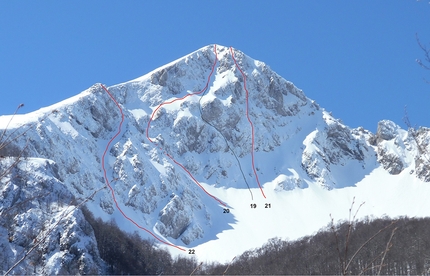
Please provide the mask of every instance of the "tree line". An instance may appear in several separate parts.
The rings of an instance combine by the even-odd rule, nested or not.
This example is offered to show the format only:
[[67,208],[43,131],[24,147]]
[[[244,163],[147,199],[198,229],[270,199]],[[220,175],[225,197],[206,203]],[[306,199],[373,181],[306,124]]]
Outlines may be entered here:
[[93,215],[85,206],[82,211],[86,219],[94,230],[95,235],[100,256],[106,263],[106,273],[117,275],[121,274],[138,275],[167,275],[171,274],[180,275],[188,275],[197,267],[197,262],[195,258],[182,257],[172,258],[168,251],[157,247],[154,241],[142,239],[137,232],[131,233],[123,232],[116,224],[113,220],[105,222],[99,218],[95,219]]
[[430,218],[414,218],[402,217],[395,220],[387,217],[375,219],[366,218],[358,222],[343,221],[336,224],[332,223],[311,236],[307,236],[295,241],[290,241],[277,238],[270,239],[266,244],[259,248],[249,250],[238,256],[230,263],[199,263],[196,258],[182,257],[172,258],[166,250],[156,247],[153,241],[143,239],[136,233],[123,233],[113,221],[104,222],[100,219],[95,219],[89,211],[84,209],[84,214],[88,221],[94,229],[100,255],[107,265],[107,274],[141,274],[158,275],[163,274],[192,275],[245,275],[326,274],[370,274],[374,275],[383,274],[397,275],[414,274],[430,274]]

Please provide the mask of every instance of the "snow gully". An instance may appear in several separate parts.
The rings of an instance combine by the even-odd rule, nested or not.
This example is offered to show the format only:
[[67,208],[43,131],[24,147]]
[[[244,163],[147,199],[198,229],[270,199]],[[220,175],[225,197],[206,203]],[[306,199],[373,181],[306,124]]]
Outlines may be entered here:
[[122,125],[124,121],[124,116],[123,111],[119,104],[105,86],[101,84],[101,86],[103,89],[109,96],[118,108],[121,114],[121,121],[118,127],[118,131],[116,133],[109,141],[103,153],[101,163],[102,161],[102,167],[104,174],[104,178],[107,185],[111,192],[111,194],[117,208],[123,216],[125,218],[131,222],[140,229],[145,231],[151,235],[157,240],[164,244],[174,247],[180,250],[185,251],[185,249],[175,245],[167,242],[158,237],[153,233],[147,229],[141,226],[136,222],[132,219],[126,215],[120,207],[116,199],[114,189],[113,189],[107,176],[107,172],[105,166],[105,156],[109,149],[111,144],[117,137],[121,133]]
[[214,49],[215,57],[210,74],[209,75],[205,87],[201,90],[197,92],[191,93],[186,95],[181,98],[177,98],[171,101],[164,102],[159,105],[155,109],[152,113],[146,129],[146,136],[148,140],[156,146],[168,157],[176,164],[182,168],[190,177],[207,195],[211,197],[222,205],[226,207],[228,205],[219,199],[208,192],[204,188],[200,183],[191,173],[191,172],[178,162],[160,146],[153,140],[149,137],[149,133],[150,125],[153,120],[156,113],[162,106],[171,104],[177,101],[185,100],[188,96],[198,95],[202,93],[208,89],[210,80],[215,70],[216,65],[218,60],[216,48],[216,45],[214,45]]

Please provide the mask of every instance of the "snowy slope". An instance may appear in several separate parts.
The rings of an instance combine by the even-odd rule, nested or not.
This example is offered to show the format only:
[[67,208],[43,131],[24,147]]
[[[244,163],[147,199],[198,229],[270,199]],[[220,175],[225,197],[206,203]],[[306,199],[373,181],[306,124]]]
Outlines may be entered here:
[[[134,80],[103,89],[102,84],[96,84],[80,94],[57,104],[29,114],[15,116],[8,127],[7,134],[17,130],[12,136],[27,131],[9,146],[0,150],[1,155],[14,157],[27,142],[27,156],[53,160],[58,168],[58,180],[77,198],[85,198],[109,183],[113,190],[103,189],[86,205],[96,216],[106,220],[114,218],[123,229],[130,232],[137,231],[144,237],[152,237],[151,233],[139,229],[136,225],[145,228],[161,240],[160,244],[174,254],[188,254],[181,249],[193,248],[200,259],[226,261],[250,248],[259,246],[274,236],[292,239],[312,233],[329,222],[329,214],[338,219],[346,219],[354,196],[357,204],[366,201],[358,215],[427,216],[430,211],[428,200],[430,175],[429,165],[430,131],[426,128],[406,131],[389,121],[380,121],[376,135],[362,128],[351,129],[332,116],[291,83],[275,73],[264,63],[250,58],[238,50],[220,46],[210,45]],[[12,117],[0,116],[0,129],[6,127]],[[106,180],[101,163],[106,167]],[[121,125],[121,111],[125,117]]]

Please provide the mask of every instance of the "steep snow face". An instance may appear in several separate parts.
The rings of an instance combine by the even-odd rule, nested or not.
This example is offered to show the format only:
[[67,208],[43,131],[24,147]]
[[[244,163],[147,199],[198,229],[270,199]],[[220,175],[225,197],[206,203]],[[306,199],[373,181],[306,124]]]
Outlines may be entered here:
[[[288,214],[274,211],[268,215],[259,210],[255,216],[248,216],[251,202],[259,207],[276,203],[279,210],[294,210],[291,196],[295,195],[306,203],[305,193],[317,204],[310,209],[321,207],[321,212],[330,212],[331,208],[349,208],[345,202],[373,174],[379,182],[397,174],[405,183],[413,179],[413,175],[401,173],[407,168],[415,171],[420,180],[429,181],[429,130],[424,128],[407,132],[390,122],[382,121],[375,136],[362,128],[350,129],[306,97],[302,91],[275,73],[263,62],[257,61],[234,49],[212,44],[134,80],[107,88],[119,107],[99,83],[73,98],[30,114],[17,116],[9,126],[6,136],[16,131],[12,136],[26,132],[7,147],[0,149],[0,156],[18,156],[21,148],[27,145],[27,156],[53,160],[57,169],[55,178],[76,198],[85,198],[107,185],[101,165],[103,152],[115,133],[119,133],[107,149],[107,154],[104,159],[106,174],[114,192],[116,204],[109,189],[99,191],[87,205],[96,216],[106,220],[114,218],[124,230],[132,232],[138,229],[122,213],[139,225],[149,230],[162,240],[183,247],[200,248],[220,253],[212,255],[212,259],[224,260],[222,249],[226,241],[232,242],[230,231],[239,231],[244,240],[253,238],[246,226],[255,227],[251,220],[263,220],[261,228],[265,229],[271,220],[279,220],[277,226],[283,229],[282,218]],[[312,212],[299,202],[301,212],[286,218],[290,224],[312,219]],[[327,222],[316,218],[316,223],[303,223],[294,228],[309,235]],[[261,243],[281,232],[260,230],[257,241]],[[11,117],[1,116],[0,126],[5,127]],[[298,237],[298,232],[285,231],[285,237]],[[259,244],[238,246],[236,250],[243,250]],[[338,204],[333,195],[345,197]],[[124,121],[119,129],[121,119],[120,108],[124,115]],[[330,204],[317,197],[324,194]],[[146,232],[141,230],[142,237],[152,237]],[[372,214],[373,210],[369,208],[367,214]]]

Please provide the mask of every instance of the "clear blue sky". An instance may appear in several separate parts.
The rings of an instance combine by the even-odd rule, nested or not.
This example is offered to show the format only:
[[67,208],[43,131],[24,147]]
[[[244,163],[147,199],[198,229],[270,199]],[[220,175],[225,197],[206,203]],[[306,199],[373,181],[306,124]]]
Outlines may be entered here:
[[26,103],[21,113],[26,113],[57,102],[79,93],[97,82],[113,85],[141,76],[156,68],[206,45],[214,43],[237,48],[253,58],[263,61],[282,76],[304,90],[305,94],[351,127],[363,126],[375,132],[378,120],[389,119],[404,127],[402,119],[406,105],[412,124],[430,126],[430,84],[425,83],[424,78],[430,79],[430,73],[417,65],[414,59],[424,57],[415,39],[415,32],[430,47],[430,5],[428,1],[404,0],[323,1],[319,0],[275,1],[97,1],[0,1],[0,114],[11,114],[19,103]]

